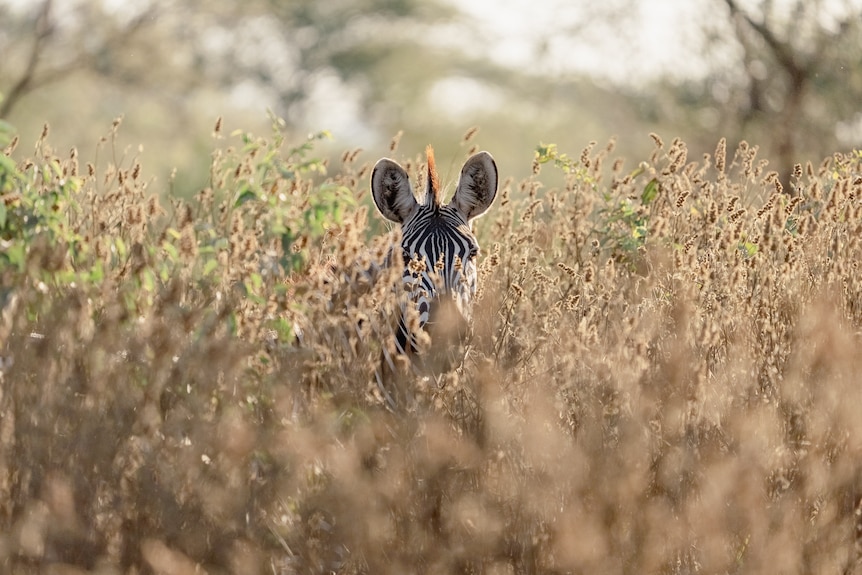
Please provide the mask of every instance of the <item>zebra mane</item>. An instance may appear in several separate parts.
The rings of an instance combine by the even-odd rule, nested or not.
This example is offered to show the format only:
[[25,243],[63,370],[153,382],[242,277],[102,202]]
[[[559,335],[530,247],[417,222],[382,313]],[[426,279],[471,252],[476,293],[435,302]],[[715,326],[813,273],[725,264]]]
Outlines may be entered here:
[[432,202],[434,207],[440,207],[442,204],[442,191],[439,183],[439,179],[436,166],[433,147],[429,144],[426,148],[427,166],[427,184],[425,200],[426,204]]

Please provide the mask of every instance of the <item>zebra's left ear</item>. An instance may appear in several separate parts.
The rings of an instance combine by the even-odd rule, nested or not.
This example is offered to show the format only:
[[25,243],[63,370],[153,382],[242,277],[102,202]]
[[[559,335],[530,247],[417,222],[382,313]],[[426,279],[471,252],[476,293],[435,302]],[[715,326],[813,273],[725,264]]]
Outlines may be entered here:
[[498,171],[494,160],[489,153],[484,151],[471,156],[465,163],[462,169],[456,191],[450,203],[469,221],[483,214],[492,204],[496,196],[498,183]]
[[398,164],[392,160],[384,158],[377,162],[372,173],[371,180],[372,196],[377,207],[383,216],[392,221],[401,224],[408,220],[418,206],[414,196],[407,172]]

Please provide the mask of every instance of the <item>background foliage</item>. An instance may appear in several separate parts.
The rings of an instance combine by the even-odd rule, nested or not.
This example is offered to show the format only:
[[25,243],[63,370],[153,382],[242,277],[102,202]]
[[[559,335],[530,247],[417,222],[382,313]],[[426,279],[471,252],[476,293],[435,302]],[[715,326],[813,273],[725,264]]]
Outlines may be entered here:
[[94,161],[94,145],[108,122],[125,114],[122,146],[138,147],[153,176],[187,196],[198,192],[207,174],[208,133],[214,117],[223,116],[227,132],[238,127],[260,133],[267,131],[266,109],[283,118],[295,139],[324,128],[332,131],[339,145],[321,148],[333,160],[344,146],[383,150],[392,135],[403,131],[404,145],[417,149],[433,142],[440,153],[457,154],[457,140],[470,126],[481,124],[497,158],[518,177],[529,175],[532,147],[539,141],[555,142],[565,149],[579,149],[585,141],[617,138],[621,154],[638,158],[650,153],[649,131],[682,135],[695,156],[711,151],[717,137],[758,143],[787,187],[793,165],[862,146],[860,28],[862,5],[858,0],[703,0],[660,4],[631,0],[552,3],[540,10],[518,2],[460,5],[446,1],[381,0],[341,1],[216,0],[203,6],[193,1],[142,0],[122,7],[106,0],[85,0],[21,2],[4,0],[0,7],[0,118],[18,128],[23,150],[30,151],[45,121],[51,124],[54,144],[63,149],[77,147],[85,161]]

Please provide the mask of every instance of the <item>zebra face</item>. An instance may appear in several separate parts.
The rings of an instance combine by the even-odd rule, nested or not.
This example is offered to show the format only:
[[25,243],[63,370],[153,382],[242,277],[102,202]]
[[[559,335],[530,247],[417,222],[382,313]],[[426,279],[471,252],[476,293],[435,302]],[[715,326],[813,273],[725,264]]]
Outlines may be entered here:
[[[462,168],[454,196],[448,204],[444,204],[434,161],[433,151],[429,145],[427,185],[424,196],[417,202],[406,171],[394,161],[385,158],[378,161],[372,174],[372,193],[376,206],[384,217],[402,226],[402,258],[405,264],[402,282],[409,299],[417,308],[421,328],[438,328],[432,331],[461,333],[470,320],[473,297],[476,291],[477,273],[476,261],[479,247],[471,227],[472,221],[483,214],[491,205],[496,195],[498,180],[496,164],[490,154],[482,151],[468,159]],[[397,341],[399,350],[415,349],[415,339],[401,322]]]

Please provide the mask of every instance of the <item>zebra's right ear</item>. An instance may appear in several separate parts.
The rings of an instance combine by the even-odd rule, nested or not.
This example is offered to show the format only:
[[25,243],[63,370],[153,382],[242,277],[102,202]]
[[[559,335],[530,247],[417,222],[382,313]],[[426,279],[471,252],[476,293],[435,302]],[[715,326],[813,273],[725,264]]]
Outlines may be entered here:
[[408,175],[404,169],[397,163],[387,158],[383,158],[377,162],[372,173],[371,180],[372,196],[377,207],[383,216],[392,221],[401,224],[408,220],[418,206],[412,190]]
[[457,187],[451,202],[469,223],[474,218],[481,216],[492,204],[496,196],[498,184],[498,172],[496,164],[492,156],[487,152],[483,151],[471,156],[465,163],[462,169]]

